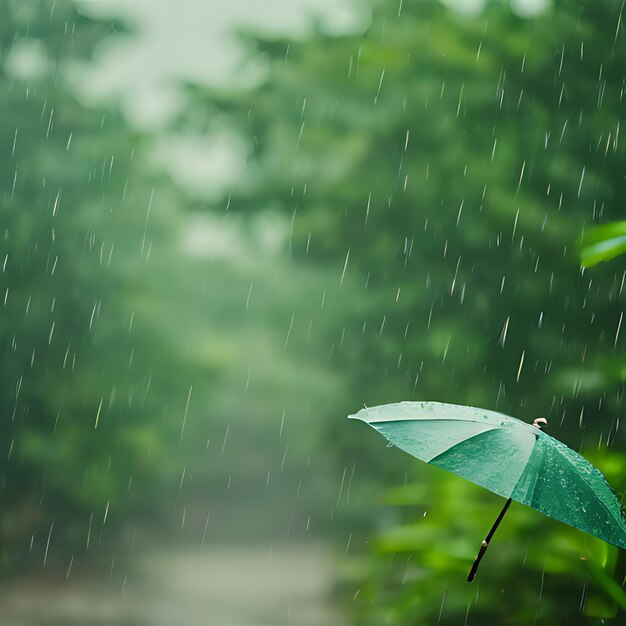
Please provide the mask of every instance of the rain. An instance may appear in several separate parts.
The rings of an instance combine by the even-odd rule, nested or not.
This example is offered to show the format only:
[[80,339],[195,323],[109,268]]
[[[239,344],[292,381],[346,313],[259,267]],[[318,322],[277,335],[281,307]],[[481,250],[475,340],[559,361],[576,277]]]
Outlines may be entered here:
[[626,47],[623,5],[612,0],[379,0],[235,0],[224,5],[200,0],[6,0],[0,4],[0,285],[1,319],[0,623],[24,625],[332,625],[340,626],[621,624],[626,611],[626,439],[620,425],[625,404],[626,152],[623,135]]

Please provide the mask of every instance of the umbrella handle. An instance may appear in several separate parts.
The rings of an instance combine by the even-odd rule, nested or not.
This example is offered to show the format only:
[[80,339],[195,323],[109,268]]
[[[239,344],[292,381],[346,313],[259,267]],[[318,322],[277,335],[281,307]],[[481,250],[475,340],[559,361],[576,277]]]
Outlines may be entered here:
[[484,539],[480,548],[477,556],[473,564],[469,574],[467,578],[467,582],[472,582],[475,577],[481,560],[489,545],[487,541]]
[[489,545],[489,543],[499,525],[503,518],[511,503],[511,497],[506,502],[497,518],[485,539],[482,543],[478,553],[467,578],[467,582],[472,582],[476,575],[480,563]]

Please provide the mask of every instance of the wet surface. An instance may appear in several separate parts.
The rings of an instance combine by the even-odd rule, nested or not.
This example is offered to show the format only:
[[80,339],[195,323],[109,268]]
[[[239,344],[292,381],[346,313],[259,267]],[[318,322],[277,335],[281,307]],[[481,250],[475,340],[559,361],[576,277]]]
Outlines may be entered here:
[[96,626],[162,626],[175,624],[196,625],[244,626],[296,624],[305,625],[332,624],[338,626],[344,623],[332,603],[333,560],[330,550],[319,544],[274,545],[268,544],[252,546],[206,546],[202,549],[182,548],[150,552],[139,557],[131,574],[117,578],[112,576],[105,580],[87,579],[79,575],[54,579],[35,576],[4,585],[0,591],[0,623],[4,626]]

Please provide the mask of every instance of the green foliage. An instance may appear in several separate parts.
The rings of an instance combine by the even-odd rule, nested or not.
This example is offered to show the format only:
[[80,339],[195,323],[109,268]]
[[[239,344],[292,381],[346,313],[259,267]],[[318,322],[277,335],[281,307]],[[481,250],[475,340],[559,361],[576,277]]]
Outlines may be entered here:
[[592,267],[599,263],[613,259],[626,252],[626,221],[621,221],[594,227],[584,232],[582,238],[581,265],[584,267]]
[[[572,242],[585,223],[609,214],[623,190],[624,153],[619,142],[605,153],[606,138],[615,136],[621,87],[607,78],[600,110],[591,89],[580,89],[581,76],[597,77],[598,49],[589,42],[582,60],[565,36],[576,24],[565,8],[531,25],[494,6],[481,19],[467,20],[433,3],[405,3],[400,18],[383,3],[365,36],[328,37],[319,33],[307,42],[257,42],[258,50],[273,59],[271,75],[253,94],[210,94],[212,104],[231,114],[232,125],[253,140],[249,178],[232,195],[231,210],[280,209],[293,221],[291,246],[294,256],[334,267],[337,274],[355,282],[371,303],[353,311],[341,351],[333,357],[355,371],[356,394],[368,405],[414,395],[502,408],[526,416],[565,411],[573,428],[584,404],[589,423],[602,423],[573,372],[587,373],[589,363],[612,348],[619,315],[612,301],[622,295],[613,291],[618,272],[590,281],[581,275]],[[611,76],[622,65],[619,47],[602,67]],[[600,3],[592,19],[608,21],[608,5]],[[555,54],[554,32],[562,33],[564,59]],[[607,399],[613,410],[618,406],[613,397]],[[572,132],[573,118],[583,120]],[[480,376],[480,385],[465,384]]]
[[616,607],[623,605],[625,597],[619,582],[618,551],[601,541],[553,521],[545,521],[539,513],[514,502],[493,539],[473,585],[466,583],[467,574],[484,537],[501,508],[503,500],[479,488],[459,480],[451,480],[443,470],[422,466],[418,481],[390,491],[387,497],[387,505],[400,519],[398,523],[379,535],[370,554],[356,558],[344,575],[344,580],[359,580],[358,594],[353,603],[358,623],[367,624],[440,624],[489,623],[525,624],[558,619],[565,624],[588,623],[589,618],[610,618],[616,616]]
[[[89,539],[133,509],[151,503],[157,491],[180,477],[179,435],[188,389],[193,385],[209,394],[216,367],[206,356],[193,360],[184,356],[185,330],[191,319],[184,305],[190,286],[177,277],[183,269],[175,240],[169,234],[179,196],[162,181],[155,195],[156,178],[144,167],[148,140],[134,133],[115,110],[92,110],[78,102],[66,82],[69,61],[87,61],[96,43],[117,25],[94,22],[78,14],[71,2],[7,2],[0,5],[0,52],[4,61],[0,75],[0,148],[6,165],[0,173],[1,294],[3,310],[0,323],[2,461],[0,467],[0,542],[3,564],[13,567],[30,560],[40,563],[43,553],[68,545],[80,551],[89,547]],[[26,49],[41,52],[36,72],[24,74],[19,59]],[[52,524],[55,532],[50,546],[45,547]]]
[[[3,449],[0,465],[0,566],[7,569],[58,558],[61,563],[115,537],[120,524],[149,513],[152,522],[174,519],[179,533],[184,518],[194,532],[194,511],[201,509],[200,538],[209,508],[210,532],[231,538],[268,536],[314,532],[328,526],[328,514],[318,514],[319,504],[335,498],[336,466],[321,460],[310,466],[318,451],[322,428],[314,416],[327,409],[329,397],[345,397],[344,381],[325,365],[333,342],[315,342],[317,321],[310,312],[322,308],[330,319],[345,318],[347,305],[336,296],[348,286],[328,285],[328,271],[294,269],[266,238],[281,238],[282,224],[221,214],[205,219],[192,212],[192,202],[148,162],[156,138],[131,129],[116,107],[92,109],[77,99],[67,79],[72,62],[88,63],[97,43],[122,27],[81,17],[71,1],[0,2],[0,152],[8,165],[0,171],[0,304],[0,353],[3,375],[0,385],[0,425]],[[224,234],[236,234],[234,249],[219,255],[212,249]],[[249,524],[250,511],[264,510],[256,524]]]
[[[608,455],[608,446],[623,450],[625,438],[618,419],[623,403],[622,264],[592,278],[580,271],[575,236],[596,222],[617,219],[626,193],[626,151],[620,133],[626,51],[620,5],[609,0],[559,1],[533,20],[517,18],[505,3],[490,3],[479,17],[460,16],[436,2],[378,2],[366,33],[332,36],[319,31],[302,41],[249,39],[252,52],[268,60],[268,76],[251,91],[229,93],[190,89],[196,103],[184,124],[202,128],[219,113],[250,145],[250,161],[244,183],[232,190],[230,210],[245,213],[280,212],[290,222],[290,249],[295,259],[334,271],[339,284],[352,286],[345,318],[331,322],[318,313],[335,346],[331,362],[346,372],[356,407],[410,399],[437,400],[497,409],[522,418],[549,417],[550,433],[579,451],[597,448]],[[339,399],[325,434],[339,463],[356,464],[354,484],[417,473],[417,489],[426,494],[400,528],[387,528],[379,537],[379,553],[356,566],[362,623],[460,623],[477,607],[476,622],[545,623],[585,623],[585,614],[608,617],[621,602],[618,552],[530,512],[512,508],[499,539],[505,547],[489,557],[501,561],[481,576],[480,603],[464,580],[480,537],[490,524],[480,494],[454,477],[436,480],[342,420],[344,399]],[[577,597],[564,608],[561,598],[575,587]],[[365,500],[352,496],[353,512]],[[394,553],[414,553],[404,561]]]

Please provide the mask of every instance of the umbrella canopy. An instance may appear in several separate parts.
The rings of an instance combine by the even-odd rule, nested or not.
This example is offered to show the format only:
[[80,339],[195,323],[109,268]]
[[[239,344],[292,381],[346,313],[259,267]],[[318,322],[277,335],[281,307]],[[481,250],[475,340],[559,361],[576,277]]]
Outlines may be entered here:
[[505,497],[531,507],[552,518],[577,528],[626,550],[626,523],[620,502],[602,474],[580,455],[538,428],[507,415],[477,408],[432,402],[403,402],[364,409],[349,417],[364,421],[385,436],[391,443],[423,461],[447,470]]

